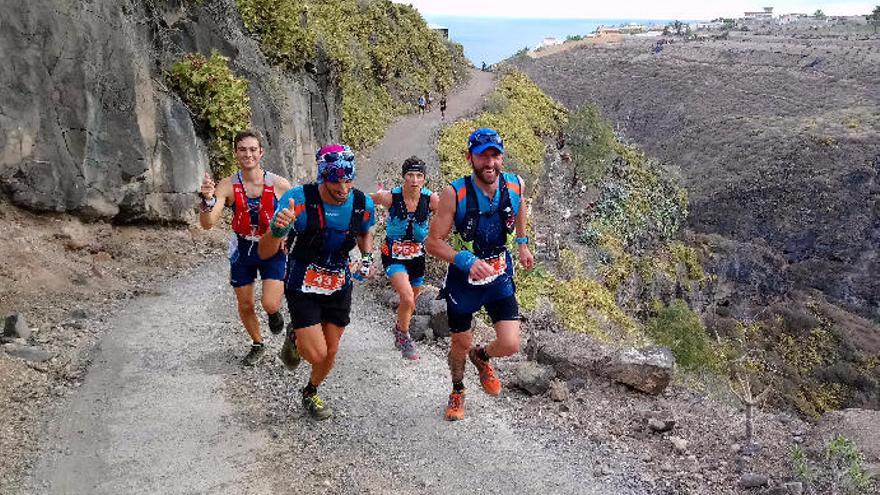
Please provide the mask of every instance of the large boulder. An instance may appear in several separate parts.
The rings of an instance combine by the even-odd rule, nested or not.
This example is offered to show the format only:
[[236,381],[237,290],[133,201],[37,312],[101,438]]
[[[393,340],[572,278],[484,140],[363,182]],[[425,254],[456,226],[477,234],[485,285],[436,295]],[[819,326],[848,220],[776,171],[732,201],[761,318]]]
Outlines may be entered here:
[[5,318],[3,336],[9,339],[28,339],[31,334],[31,330],[22,314],[14,313]]
[[516,366],[515,371],[515,385],[531,395],[539,395],[544,393],[551,387],[551,382],[557,373],[552,366],[539,364],[533,361],[523,361]]
[[617,348],[611,345],[599,342],[585,334],[565,331],[537,333],[528,340],[525,351],[528,357],[540,363],[552,366],[560,377],[567,380],[595,376],[602,376],[649,394],[659,394],[669,385],[674,373],[674,359],[669,349],[653,347],[643,349],[627,348]]
[[196,193],[208,163],[203,133],[193,125],[192,115],[178,97],[168,90],[163,75],[182,54],[193,51],[208,55],[215,49],[230,57],[233,70],[248,79],[253,125],[264,133],[268,145],[264,166],[298,182],[313,176],[313,151],[321,144],[339,139],[341,99],[326,75],[286,72],[268,65],[255,40],[244,34],[234,0],[207,2],[147,2],[131,0],[95,0],[88,2],[63,2],[35,0],[4,9],[3,27],[0,31],[0,51],[9,70],[0,71],[0,185],[14,203],[34,210],[74,212],[85,217],[112,219],[118,222],[153,221],[193,221]]
[[602,374],[618,382],[623,383],[643,392],[656,395],[662,392],[668,385],[673,377],[675,361],[671,352],[668,348],[651,347],[642,349],[628,348],[615,352],[613,356],[603,361]]

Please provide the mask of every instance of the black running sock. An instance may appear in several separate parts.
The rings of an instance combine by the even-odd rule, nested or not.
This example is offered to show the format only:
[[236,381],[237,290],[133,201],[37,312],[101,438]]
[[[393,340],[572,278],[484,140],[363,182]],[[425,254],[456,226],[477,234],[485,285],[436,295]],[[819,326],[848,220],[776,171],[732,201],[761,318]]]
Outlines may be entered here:
[[307,386],[303,388],[302,393],[303,396],[306,397],[314,395],[317,393],[317,386],[311,384],[313,383],[309,382],[308,382]]
[[453,391],[461,393],[460,392],[464,391],[465,387],[463,383],[464,382],[458,381],[460,382],[453,382]]
[[252,342],[252,347],[262,347],[264,346],[263,342]]
[[485,348],[483,347],[478,347],[476,351],[476,354],[478,358],[485,362],[489,361],[490,357],[486,352]]
[[273,323],[277,321],[277,320],[282,318],[281,313],[279,312],[274,312],[276,313],[268,314],[269,323]]

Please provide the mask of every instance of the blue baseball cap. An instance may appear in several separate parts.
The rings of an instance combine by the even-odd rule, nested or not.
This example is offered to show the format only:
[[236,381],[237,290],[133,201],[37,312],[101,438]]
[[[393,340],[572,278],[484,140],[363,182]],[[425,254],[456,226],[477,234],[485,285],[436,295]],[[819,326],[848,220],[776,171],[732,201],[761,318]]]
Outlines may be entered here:
[[497,149],[500,153],[504,153],[503,141],[498,132],[490,128],[479,128],[471,133],[468,139],[468,150],[470,153],[479,154],[491,147]]

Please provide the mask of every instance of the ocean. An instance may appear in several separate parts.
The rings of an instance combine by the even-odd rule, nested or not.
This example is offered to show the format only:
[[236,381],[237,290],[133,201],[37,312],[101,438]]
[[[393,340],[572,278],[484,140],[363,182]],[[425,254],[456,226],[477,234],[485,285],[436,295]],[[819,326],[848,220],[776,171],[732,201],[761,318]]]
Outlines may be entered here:
[[568,35],[585,35],[591,33],[599,26],[614,26],[630,23],[649,25],[672,22],[667,20],[625,19],[600,20],[594,19],[535,19],[434,16],[428,15],[424,17],[428,23],[448,27],[450,39],[463,45],[466,57],[478,67],[484,62],[492,64],[509,57],[524,47],[533,48],[546,37],[553,37],[564,40]]

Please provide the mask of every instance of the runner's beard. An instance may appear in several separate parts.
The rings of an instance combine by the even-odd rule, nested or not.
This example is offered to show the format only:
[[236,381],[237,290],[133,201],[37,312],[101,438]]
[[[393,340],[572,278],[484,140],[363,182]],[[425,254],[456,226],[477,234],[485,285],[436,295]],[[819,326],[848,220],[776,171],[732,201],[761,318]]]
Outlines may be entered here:
[[500,175],[501,171],[499,166],[491,166],[491,165],[482,168],[478,170],[474,169],[475,174],[476,178],[485,184],[488,185],[494,184]]

